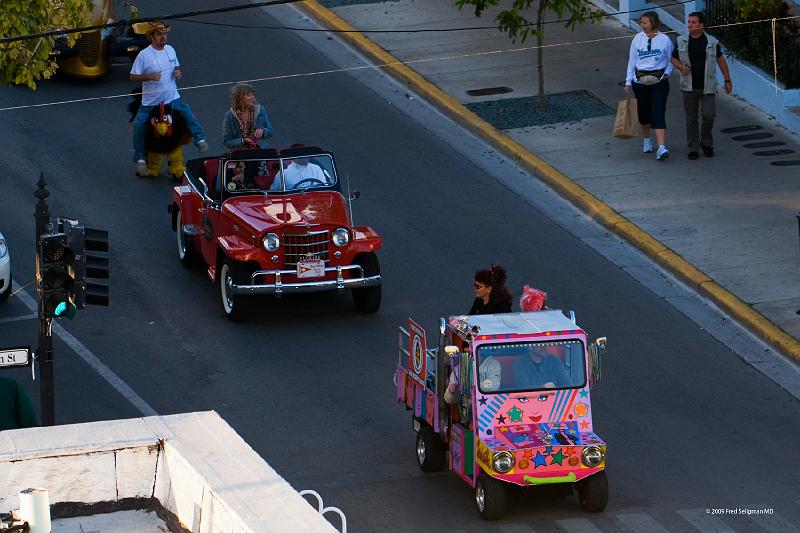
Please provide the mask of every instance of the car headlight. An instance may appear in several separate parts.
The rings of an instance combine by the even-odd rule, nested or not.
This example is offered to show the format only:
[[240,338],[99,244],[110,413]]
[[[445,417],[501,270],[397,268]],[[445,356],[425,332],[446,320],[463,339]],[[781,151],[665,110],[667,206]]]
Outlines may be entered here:
[[8,253],[8,247],[4,239],[0,238],[0,258],[1,258],[5,257]]
[[582,461],[585,466],[590,467],[596,467],[602,463],[604,458],[604,451],[600,447],[596,446],[587,446],[582,452]]
[[280,245],[280,240],[277,234],[273,233],[268,233],[263,239],[263,245],[266,250],[272,252],[276,251]]
[[514,457],[510,452],[506,451],[502,451],[494,454],[492,463],[493,469],[497,472],[501,473],[505,473],[512,469],[514,465]]
[[349,241],[350,236],[348,230],[344,228],[337,228],[333,234],[333,241],[335,245],[341,247],[346,245]]

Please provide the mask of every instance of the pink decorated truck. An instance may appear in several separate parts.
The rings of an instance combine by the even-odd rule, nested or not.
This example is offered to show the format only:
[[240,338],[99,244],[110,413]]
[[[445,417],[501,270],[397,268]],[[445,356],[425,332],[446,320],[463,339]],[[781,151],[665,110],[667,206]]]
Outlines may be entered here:
[[567,493],[576,492],[582,509],[589,512],[601,512],[607,504],[606,443],[594,433],[590,391],[600,378],[601,361],[606,351],[606,339],[601,337],[590,343],[586,332],[576,324],[573,313],[568,317],[558,310],[440,318],[438,347],[428,348],[425,330],[411,319],[406,328],[399,328],[399,356],[396,374],[396,399],[412,411],[412,423],[416,433],[416,456],[419,467],[426,472],[438,471],[446,466],[474,489],[477,510],[485,521],[500,518],[506,510],[506,493],[514,486],[523,489],[544,485],[558,485]]

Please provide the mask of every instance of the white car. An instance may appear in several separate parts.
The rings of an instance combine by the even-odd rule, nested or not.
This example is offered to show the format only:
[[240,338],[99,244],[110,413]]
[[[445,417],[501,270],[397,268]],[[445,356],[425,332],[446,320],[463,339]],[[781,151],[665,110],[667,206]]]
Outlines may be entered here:
[[2,233],[0,233],[0,301],[7,300],[11,293],[11,267],[8,243],[6,242]]

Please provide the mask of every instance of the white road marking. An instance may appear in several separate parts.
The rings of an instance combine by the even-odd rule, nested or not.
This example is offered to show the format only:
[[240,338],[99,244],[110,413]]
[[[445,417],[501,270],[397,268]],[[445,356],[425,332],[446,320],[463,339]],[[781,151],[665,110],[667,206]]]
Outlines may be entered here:
[[529,526],[522,524],[517,523],[515,524],[507,524],[499,526],[499,530],[503,533],[535,533],[535,530]]
[[35,313],[24,315],[19,316],[4,318],[0,319],[0,323],[5,323],[26,320],[35,319],[39,316]]
[[707,509],[703,508],[696,509],[678,510],[677,513],[687,520],[697,529],[704,533],[735,533],[735,530],[731,529],[719,518],[715,515],[710,514]]
[[[85,346],[59,324],[54,321],[52,329],[53,333],[57,335],[78,355],[141,413],[145,416],[158,416],[157,412],[129,386]],[[24,290],[20,290],[15,294],[32,312],[37,313],[37,301]],[[14,289],[19,289],[17,283],[13,282]]]
[[619,514],[615,515],[617,519],[624,523],[628,528],[637,533],[669,533],[669,531],[660,525],[649,515],[645,513],[629,513],[625,514]]
[[586,519],[580,518],[575,518],[571,519],[567,519],[557,520],[556,523],[566,531],[570,533],[602,533],[602,531],[596,527],[593,523]]

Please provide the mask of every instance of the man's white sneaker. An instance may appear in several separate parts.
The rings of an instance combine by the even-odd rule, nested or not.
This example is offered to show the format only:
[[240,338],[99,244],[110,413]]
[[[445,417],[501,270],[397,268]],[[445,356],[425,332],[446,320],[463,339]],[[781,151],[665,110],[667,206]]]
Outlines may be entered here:
[[652,153],[653,151],[653,144],[651,139],[649,138],[645,138],[643,143],[643,147],[642,152],[645,153]]
[[200,154],[204,153],[208,151],[209,150],[209,146],[206,140],[201,140],[197,143],[197,147]]
[[657,155],[657,160],[661,161],[666,160],[669,156],[670,155],[669,150],[663,145],[658,148]]
[[146,161],[144,159],[140,159],[136,161],[136,174],[139,176],[145,176],[148,174],[148,170]]

